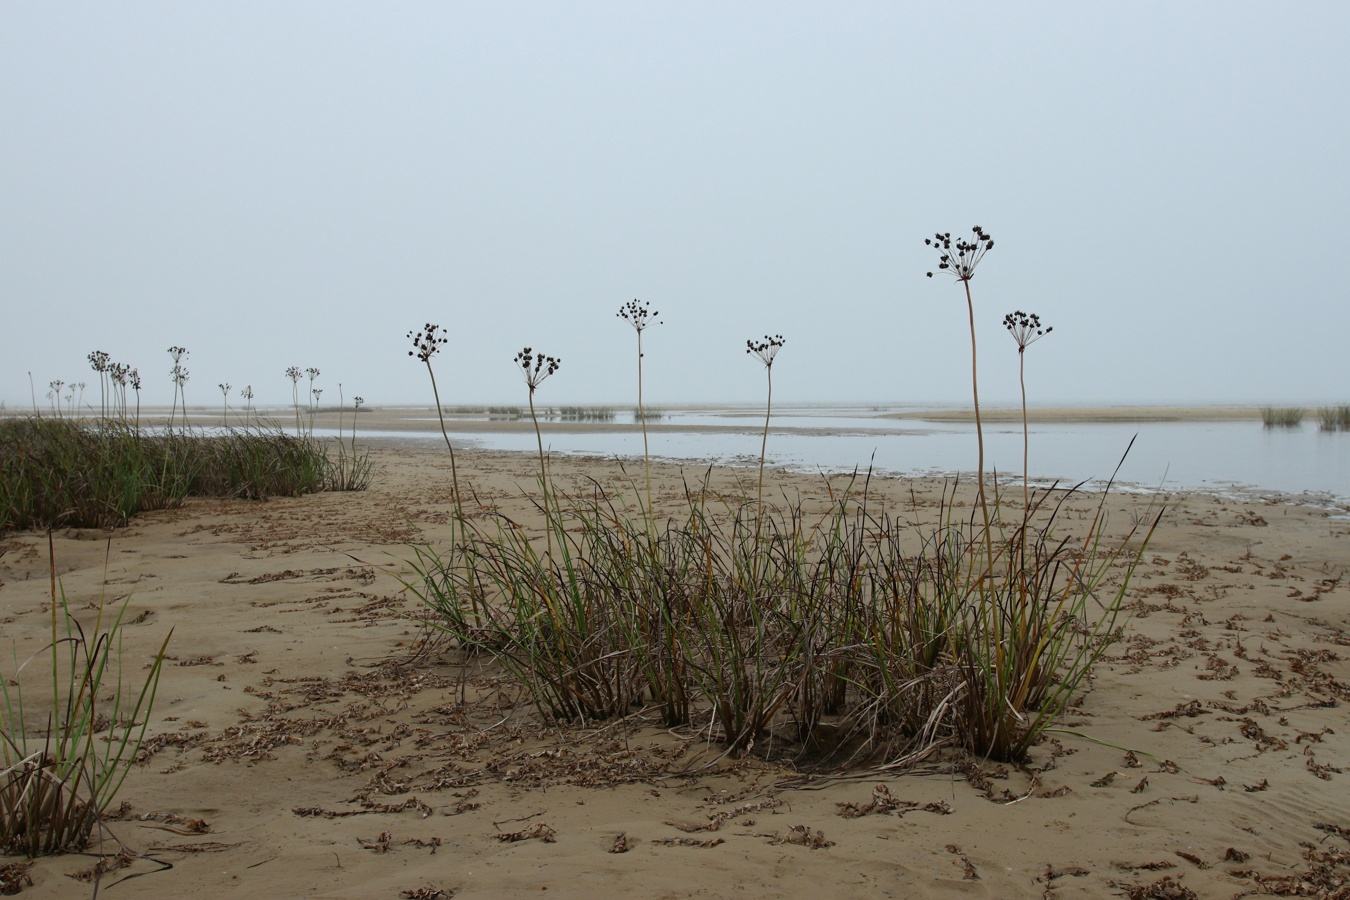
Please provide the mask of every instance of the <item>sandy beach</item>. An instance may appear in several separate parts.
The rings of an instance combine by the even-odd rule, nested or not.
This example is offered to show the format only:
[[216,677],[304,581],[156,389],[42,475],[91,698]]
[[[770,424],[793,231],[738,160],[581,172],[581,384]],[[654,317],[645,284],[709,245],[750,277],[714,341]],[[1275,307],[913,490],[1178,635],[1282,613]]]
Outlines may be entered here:
[[[580,727],[548,727],[514,685],[485,662],[464,666],[441,645],[425,642],[424,609],[401,589],[414,542],[444,542],[452,509],[449,459],[442,449],[385,444],[373,449],[374,476],[369,490],[264,501],[191,500],[177,509],[141,515],[118,531],[65,530],[54,534],[56,571],[76,610],[129,596],[126,652],[133,679],[170,627],[174,630],[145,749],[117,799],[125,805],[108,827],[136,855],[101,881],[109,896],[482,897],[537,895],[572,897],[1168,897],[1260,894],[1346,896],[1350,889],[1350,731],[1344,711],[1350,700],[1350,520],[1308,506],[1174,493],[1127,596],[1131,617],[1060,733],[1041,743],[1021,768],[936,754],[905,770],[877,760],[843,771],[815,771],[770,745],[740,759],[726,757],[704,728],[665,729],[641,717]],[[46,534],[0,536],[0,620],[7,643],[4,673],[43,645],[51,621]],[[461,453],[458,465],[482,501],[535,528],[536,461],[526,455]],[[86,896],[92,886],[72,878],[94,860],[73,855],[37,860],[25,898]],[[941,481],[873,480],[877,500],[900,515],[932,515]],[[567,458],[551,463],[557,486],[582,491],[591,478],[625,492],[633,489],[613,461]],[[825,509],[830,493],[823,477],[769,471],[765,495],[798,497],[807,509]],[[657,508],[679,510],[683,478],[704,473],[653,465]],[[1125,532],[1150,500],[1138,494],[1109,497],[1111,536]],[[745,470],[713,472],[713,485],[734,494]],[[1096,495],[1068,500],[1066,521],[1087,516]]]

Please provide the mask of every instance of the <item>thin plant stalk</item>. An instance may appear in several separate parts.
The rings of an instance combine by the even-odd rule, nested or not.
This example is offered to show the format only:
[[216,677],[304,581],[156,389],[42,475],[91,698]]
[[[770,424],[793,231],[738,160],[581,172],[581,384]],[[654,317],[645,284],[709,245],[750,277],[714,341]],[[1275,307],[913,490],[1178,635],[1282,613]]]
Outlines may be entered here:
[[973,303],[968,278],[963,281],[967,301],[971,339],[971,360],[973,401],[977,435],[978,453],[978,478],[977,485],[978,497],[981,508],[984,529],[987,569],[990,573],[993,569],[993,559],[991,525],[985,490],[984,446],[981,415],[978,394],[978,376],[975,322],[973,310]]
[[[550,517],[549,488],[546,463],[536,409],[533,399],[537,387],[560,367],[561,360],[541,353],[533,353],[531,347],[525,347],[514,359],[515,364],[520,367],[528,388],[530,413],[536,433],[541,471],[541,485],[544,501],[545,527],[549,555],[552,559],[552,535],[554,520]],[[557,525],[561,528],[561,514]]]
[[651,324],[661,324],[658,311],[652,311],[648,303],[633,300],[621,307],[617,316],[629,322],[637,334],[638,400],[637,409],[643,436],[645,481],[648,517],[650,517],[652,506],[650,465],[647,423],[643,393],[643,357],[642,334]]

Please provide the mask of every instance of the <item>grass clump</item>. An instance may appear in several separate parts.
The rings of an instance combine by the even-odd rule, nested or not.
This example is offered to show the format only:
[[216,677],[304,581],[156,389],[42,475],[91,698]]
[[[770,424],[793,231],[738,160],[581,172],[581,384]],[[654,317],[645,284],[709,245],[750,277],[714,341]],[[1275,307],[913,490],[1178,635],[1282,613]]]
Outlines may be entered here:
[[506,518],[458,523],[470,534],[442,552],[421,548],[411,590],[438,614],[437,624],[465,651],[490,653],[529,692],[541,714],[551,720],[584,723],[647,711],[668,726],[697,725],[739,754],[757,747],[795,748],[802,757],[896,757],[941,743],[987,758],[1017,762],[1056,721],[1115,634],[1126,579],[1111,578],[1137,563],[1138,552],[1102,547],[1102,508],[1083,535],[1058,535],[1057,508],[1038,495],[1039,525],[1010,528],[994,538],[999,575],[985,577],[985,536],[979,523],[946,518],[923,530],[872,508],[868,496],[841,492],[831,512],[812,517],[798,504],[763,510],[752,496],[740,502],[687,486],[685,510],[656,528],[597,485],[588,496],[551,497],[547,523],[549,551],[543,552],[520,525]]
[[1318,409],[1319,421],[1319,430],[1325,432],[1350,431],[1350,404],[1331,407],[1323,407]]
[[1263,427],[1267,429],[1280,428],[1297,428],[1301,426],[1305,413],[1304,408],[1288,408],[1262,407],[1261,412]]
[[[100,598],[92,627],[87,631],[74,615],[53,574],[50,641],[42,651],[17,667],[11,678],[0,678],[0,699],[4,716],[0,739],[0,852],[37,856],[85,849],[93,842],[104,811],[110,807],[141,747],[154,700],[171,631],[159,646],[139,684],[126,680],[129,669],[142,667],[124,658],[122,638],[126,602],[109,610]],[[25,706],[21,674],[29,664],[40,660],[45,652],[50,658],[50,706],[39,712],[35,725],[33,705]]]
[[119,422],[83,422],[42,417],[17,417],[0,420],[0,529],[63,527],[119,527],[139,512],[176,506],[190,495],[263,499],[272,496],[293,496],[337,487],[337,480],[357,490],[369,479],[369,463],[361,473],[349,462],[345,470],[333,463],[321,443],[262,429],[231,430],[209,435],[175,430],[149,436]]
[[[809,513],[800,501],[776,504],[764,496],[764,470],[772,403],[772,366],[785,339],[773,334],[745,345],[766,371],[766,410],[756,482],[729,497],[686,484],[684,508],[660,523],[648,484],[632,486],[637,513],[597,483],[585,496],[560,496],[550,483],[532,395],[559,363],[526,347],[514,360],[526,378],[539,447],[543,540],[493,509],[470,522],[459,512],[448,549],[418,548],[406,586],[437,614],[436,623],[465,653],[489,653],[527,690],[543,717],[577,723],[654,712],[667,727],[695,726],[742,755],[757,747],[794,748],[798,758],[847,762],[880,755],[895,765],[945,745],[985,759],[1018,763],[1059,720],[1119,630],[1125,591],[1162,513],[1144,514],[1118,542],[1105,541],[1107,487],[1085,524],[1069,527],[1064,505],[1077,491],[1031,490],[1028,477],[1024,349],[1051,330],[1037,315],[1015,311],[1003,320],[1018,345],[1023,401],[1024,474],[1020,517],[1006,511],[996,485],[987,497],[976,369],[975,317],[969,281],[994,241],[977,225],[970,240],[939,233],[926,242],[964,289],[970,326],[972,386],[979,454],[975,501],[962,519],[956,486],[945,491],[934,521],[918,525],[892,515],[870,498],[868,481],[831,492],[828,511]],[[639,380],[646,307],[634,301],[618,313],[637,329]],[[645,408],[639,395],[646,471]]]

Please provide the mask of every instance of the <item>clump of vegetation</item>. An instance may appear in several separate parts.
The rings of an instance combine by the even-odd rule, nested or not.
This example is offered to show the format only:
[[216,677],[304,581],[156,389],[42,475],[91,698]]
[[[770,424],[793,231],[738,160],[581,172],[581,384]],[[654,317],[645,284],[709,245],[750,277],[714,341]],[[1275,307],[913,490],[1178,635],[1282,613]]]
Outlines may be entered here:
[[1263,426],[1268,429],[1279,428],[1300,428],[1305,414],[1305,409],[1293,407],[1287,408],[1263,407],[1261,411]]
[[1350,431],[1350,404],[1331,407],[1323,407],[1318,409],[1319,419],[1319,430],[1325,432]]
[[616,417],[615,411],[612,407],[604,406],[592,406],[588,407],[576,406],[563,406],[549,410],[547,418],[567,421],[582,422],[586,421],[603,422],[613,422]]
[[[115,609],[107,609],[100,598],[92,628],[87,631],[73,614],[66,596],[53,576],[50,640],[46,647],[0,680],[4,717],[0,737],[0,852],[35,856],[83,850],[93,842],[104,812],[110,807],[140,749],[149,720],[171,631],[145,666],[122,656],[122,629],[127,600]],[[50,654],[50,705],[25,703],[22,685],[29,679],[22,671],[45,654]],[[139,687],[126,680],[131,669],[148,668]],[[34,705],[45,722],[34,723]]]
[[[921,528],[878,507],[864,482],[834,491],[828,514],[809,516],[800,503],[765,504],[763,474],[772,404],[772,365],[784,342],[778,334],[747,342],[746,351],[765,366],[768,392],[756,491],[728,497],[686,483],[684,507],[658,523],[648,486],[635,518],[628,504],[596,483],[586,494],[561,497],[550,483],[536,415],[546,552],[521,526],[501,515],[456,520],[455,539],[445,548],[418,547],[408,587],[437,614],[436,622],[464,653],[490,653],[529,693],[541,714],[555,721],[589,722],[652,709],[668,727],[696,724],[738,753],[773,745],[843,762],[878,755],[904,761],[943,744],[989,760],[1019,761],[1058,720],[1118,631],[1125,591],[1161,514],[1142,516],[1118,544],[1104,541],[1106,493],[1088,522],[1071,535],[1059,510],[1074,491],[1032,491],[1024,477],[1022,517],[1014,525],[990,514],[984,479],[970,279],[993,240],[978,226],[969,242],[937,234],[940,261],[964,286],[971,323],[972,385],[980,447],[979,517],[959,518],[956,486],[945,495],[935,520]],[[1050,330],[1035,315],[1017,312],[1004,319],[1020,351]],[[558,362],[525,348],[515,359],[533,393]],[[645,308],[630,304],[618,314],[632,324]],[[643,423],[649,414],[640,402],[635,417]]]
[[[175,430],[155,435],[143,434],[120,422],[80,422],[66,418],[17,417],[0,420],[0,529],[63,527],[119,527],[139,512],[175,506],[190,495],[264,499],[271,496],[292,496],[332,488],[332,465],[322,444],[306,439],[262,430],[230,430],[210,435]],[[359,484],[361,479],[348,477],[347,484]]]

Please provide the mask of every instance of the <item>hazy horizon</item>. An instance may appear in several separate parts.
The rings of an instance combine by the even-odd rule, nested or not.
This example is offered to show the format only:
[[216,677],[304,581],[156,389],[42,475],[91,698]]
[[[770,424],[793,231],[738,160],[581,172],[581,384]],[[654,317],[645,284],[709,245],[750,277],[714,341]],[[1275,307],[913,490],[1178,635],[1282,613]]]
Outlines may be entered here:
[[925,276],[938,262],[923,238],[983,225],[997,241],[973,280],[982,403],[1018,402],[1018,352],[1000,322],[1013,309],[1038,313],[1055,331],[1026,352],[1028,397],[1034,405],[1325,405],[1350,402],[1349,314],[1324,257],[1350,237],[1350,185],[1339,173],[1349,150],[1350,7],[1334,2],[1087,5],[1049,2],[969,7],[897,4],[406,3],[52,4],[19,0],[0,5],[0,283],[7,337],[0,361],[0,401],[14,411],[45,402],[50,380],[85,381],[84,406],[98,408],[98,381],[85,356],[98,349],[141,370],[144,404],[170,404],[169,345],[188,347],[188,403],[210,409],[228,381],[232,409],[250,384],[258,405],[289,407],[288,366],[320,368],[324,405],[360,394],[371,404],[432,404],[425,367],[408,357],[406,333],[429,321],[448,327],[452,341],[434,361],[443,404],[525,404],[525,386],[510,360],[525,345],[562,358],[562,369],[539,388],[537,403],[632,405],[636,400],[635,335],[615,314],[630,299],[648,300],[666,322],[646,332],[645,395],[650,404],[760,402],[764,370],[745,354],[745,340],[779,332],[788,339],[774,367],[774,402],[970,403],[970,346],[964,293],[951,278]]

